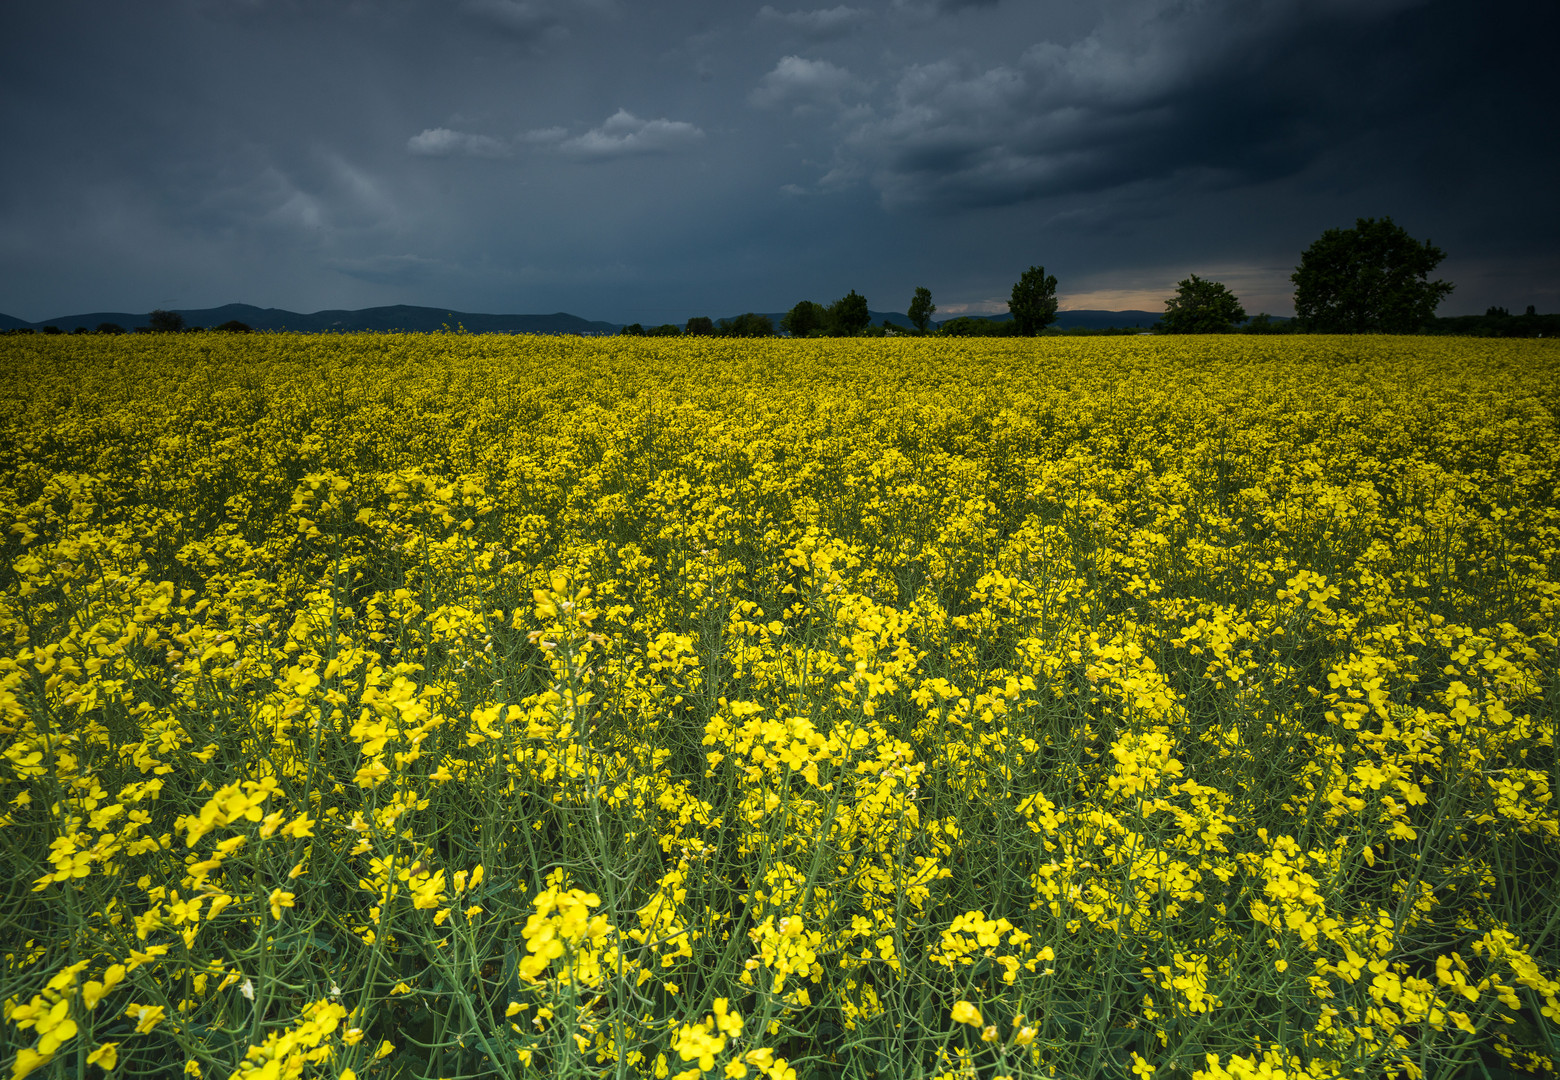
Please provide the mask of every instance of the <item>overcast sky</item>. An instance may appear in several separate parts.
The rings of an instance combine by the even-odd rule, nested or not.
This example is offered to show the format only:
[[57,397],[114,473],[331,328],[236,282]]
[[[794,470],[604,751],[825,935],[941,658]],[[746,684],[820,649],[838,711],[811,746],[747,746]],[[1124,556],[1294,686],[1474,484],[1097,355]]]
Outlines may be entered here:
[[1321,230],[1385,215],[1448,252],[1438,274],[1458,285],[1441,314],[1480,313],[1490,305],[1560,311],[1560,135],[1554,78],[1560,6],[1551,0],[849,0],[826,8],[713,0],[46,0],[0,4],[0,146],[0,311],[32,321],[83,311],[250,303],[305,311],[401,303],[650,323],[785,309],[804,297],[825,302],[856,288],[876,310],[904,310],[916,285],[930,287],[940,315],[1003,310],[1012,281],[1033,263],[1058,276],[1063,307],[1157,310],[1189,272],[1225,281],[1253,312],[1291,313],[1290,272]]

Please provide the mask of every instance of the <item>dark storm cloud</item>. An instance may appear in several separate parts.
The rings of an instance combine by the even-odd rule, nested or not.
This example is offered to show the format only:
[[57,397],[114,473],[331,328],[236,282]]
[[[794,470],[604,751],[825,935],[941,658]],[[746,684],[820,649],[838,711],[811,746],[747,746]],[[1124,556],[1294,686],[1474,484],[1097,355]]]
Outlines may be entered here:
[[777,307],[862,289],[877,308],[903,307],[913,285],[930,284],[944,313],[997,304],[1021,268],[1042,260],[1062,278],[1064,301],[1126,308],[1159,302],[1188,271],[1237,283],[1248,308],[1284,311],[1297,253],[1323,229],[1386,213],[1451,253],[1442,273],[1459,283],[1448,309],[1560,303],[1560,218],[1551,191],[1560,147],[1549,81],[1557,6],[1532,0],[1471,6],[1447,0],[1002,0],[882,0],[634,5],[608,0],[155,0],[132,6],[101,0],[64,0],[1,9],[0,132],[10,153],[0,176],[0,311],[34,320],[89,309],[251,302],[304,309],[430,302],[469,310],[552,311],[645,322]]
[[845,142],[845,156],[870,178],[889,205],[950,208],[1017,203],[1048,196],[1106,190],[1129,182],[1192,173],[1223,183],[1262,181],[1300,169],[1332,132],[1320,128],[1306,134],[1297,123],[1317,110],[1318,81],[1352,77],[1347,49],[1331,56],[1322,48],[1297,79],[1292,55],[1340,38],[1413,3],[1401,0],[1332,8],[1296,4],[1255,6],[1240,0],[1196,5],[1149,0],[1112,6],[1094,32],[1068,45],[1043,40],[1006,63],[940,60],[907,67],[881,113],[858,126]]

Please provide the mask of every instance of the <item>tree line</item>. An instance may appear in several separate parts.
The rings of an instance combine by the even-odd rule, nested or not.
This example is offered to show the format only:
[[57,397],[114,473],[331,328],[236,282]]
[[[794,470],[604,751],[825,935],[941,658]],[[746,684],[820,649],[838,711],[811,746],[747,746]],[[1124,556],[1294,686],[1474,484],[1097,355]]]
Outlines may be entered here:
[[[1429,241],[1418,241],[1390,218],[1358,218],[1353,229],[1329,229],[1303,252],[1293,275],[1295,317],[1283,320],[1262,312],[1249,318],[1238,297],[1224,284],[1192,274],[1180,282],[1153,330],[1166,334],[1247,333],[1470,333],[1491,336],[1536,336],[1560,332],[1560,316],[1538,316],[1532,307],[1521,317],[1493,307],[1484,316],[1437,320],[1434,309],[1455,289],[1451,283],[1428,278],[1446,255]],[[914,329],[870,326],[867,301],[854,291],[826,306],[804,299],[780,320],[780,330],[794,337],[857,336],[867,333],[936,333],[947,336],[1033,336],[1046,331],[1058,319],[1057,278],[1038,265],[1024,271],[1009,293],[1009,321],[964,316],[943,322],[934,332],[929,330],[930,316],[937,310],[928,287],[917,287],[906,311]],[[634,324],[623,333],[767,336],[775,332],[768,317],[749,313],[734,320],[693,319],[681,330],[672,323],[649,331]]]
[[[1435,308],[1455,289],[1452,283],[1428,278],[1446,254],[1428,240],[1420,242],[1390,219],[1358,218],[1353,229],[1329,229],[1304,251],[1293,275],[1295,317],[1285,320],[1261,313],[1250,319],[1240,301],[1223,283],[1190,275],[1179,283],[1154,331],[1167,334],[1246,333],[1451,333],[1487,336],[1542,336],[1560,333],[1560,315],[1538,315],[1530,305],[1522,317],[1492,306],[1483,317],[1435,318]],[[866,298],[854,290],[826,305],[809,300],[798,301],[780,320],[778,331],[793,337],[842,337],[937,333],[946,336],[1033,336],[1047,330],[1058,318],[1057,278],[1038,265],[1026,269],[1012,287],[1008,305],[1011,319],[1002,321],[965,316],[945,321],[934,332],[929,325],[936,308],[929,288],[917,286],[906,310],[913,328],[895,327],[887,320],[873,328]],[[778,332],[770,316],[750,312],[730,319],[692,318],[682,327],[670,323],[648,328],[634,322],[620,331],[629,336],[687,336],[770,337]],[[190,332],[179,313],[157,310],[137,332]],[[249,332],[244,323],[231,320],[215,330]],[[124,328],[104,322],[96,333],[124,333]],[[43,333],[61,333],[51,325]],[[8,332],[31,333],[30,327]]]
[[[827,306],[808,300],[800,301],[780,319],[779,331],[794,337],[849,337],[870,333],[870,315],[865,297],[853,290]],[[653,337],[672,336],[764,337],[776,335],[777,329],[769,315],[749,312],[734,318],[715,321],[706,316],[692,317],[683,328],[670,323],[648,328],[637,323],[628,324],[619,332],[624,335]],[[930,292],[921,288],[918,293],[925,293],[929,303]],[[886,332],[885,327],[878,327],[878,334]]]

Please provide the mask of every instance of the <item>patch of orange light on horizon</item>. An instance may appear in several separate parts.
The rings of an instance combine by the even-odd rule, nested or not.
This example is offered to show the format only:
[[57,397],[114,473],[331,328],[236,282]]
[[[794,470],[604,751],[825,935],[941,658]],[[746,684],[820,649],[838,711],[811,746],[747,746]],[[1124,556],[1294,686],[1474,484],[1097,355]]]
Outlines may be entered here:
[[1059,298],[1059,310],[1131,310],[1162,311],[1167,293],[1161,290],[1150,291],[1146,290],[1117,289],[1113,290],[1098,290],[1082,293],[1071,293]]

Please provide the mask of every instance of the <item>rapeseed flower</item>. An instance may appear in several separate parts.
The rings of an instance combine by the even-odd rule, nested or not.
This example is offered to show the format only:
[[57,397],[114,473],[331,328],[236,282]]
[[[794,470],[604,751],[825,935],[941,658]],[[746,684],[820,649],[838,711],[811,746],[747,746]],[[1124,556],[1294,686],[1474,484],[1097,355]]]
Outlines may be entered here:
[[[881,1054],[931,1075],[1403,1076],[1472,1059],[1548,1075],[1560,1029],[1560,969],[1544,867],[1556,856],[1553,699],[1560,591],[1560,354],[1550,342],[1370,338],[799,341],[513,338],[454,335],[0,338],[10,403],[0,428],[0,806],[18,900],[1,918],[0,991],[16,1077],[69,1060],[142,1072],[201,1058],[202,1032],[238,1032],[241,1075],[491,1072],[499,1058],[542,1073],[791,1079],[799,1069],[880,1070]],[[981,1015],[1017,1018],[1007,1038]]]

